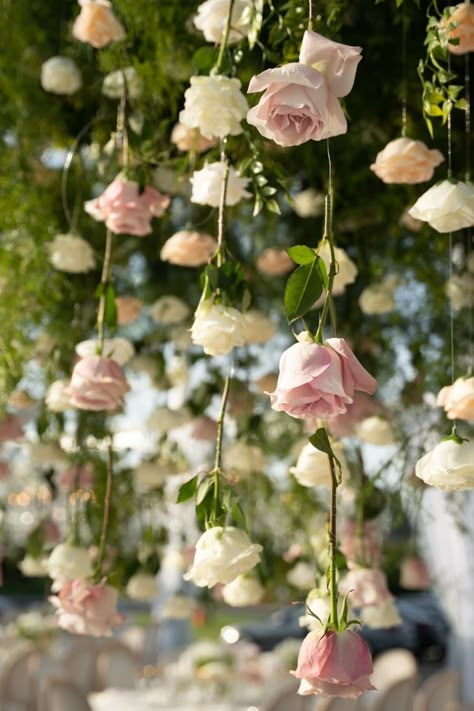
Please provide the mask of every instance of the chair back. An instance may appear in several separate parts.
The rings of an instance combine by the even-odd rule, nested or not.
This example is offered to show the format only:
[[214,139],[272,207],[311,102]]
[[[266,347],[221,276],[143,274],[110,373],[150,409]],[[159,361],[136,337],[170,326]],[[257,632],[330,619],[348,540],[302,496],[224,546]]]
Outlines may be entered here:
[[36,708],[36,690],[38,677],[38,673],[43,655],[41,651],[37,649],[31,648],[22,651],[7,659],[1,671],[0,678],[0,701],[4,707],[8,708],[8,706],[14,707],[16,705],[20,709],[24,708],[29,710]]
[[417,664],[416,659],[412,653],[406,649],[396,648],[382,653],[375,658],[374,663],[374,670],[371,676],[371,680],[376,689],[383,690],[390,687],[396,682],[406,679],[414,679],[417,675]]
[[78,689],[75,685],[68,681],[61,679],[49,679],[43,691],[41,702],[41,708],[45,711],[92,711],[85,694]]
[[377,696],[373,705],[371,705],[371,711],[412,711],[415,693],[416,681],[416,677],[398,680],[385,689]]
[[94,641],[81,640],[65,655],[64,662],[64,667],[74,675],[74,685],[85,695],[97,690],[97,646]]
[[309,711],[313,703],[313,697],[297,696],[297,692],[299,685],[299,679],[291,679],[278,687],[261,706],[261,711]]
[[109,640],[99,652],[97,659],[97,685],[99,689],[115,688],[120,689],[126,689],[135,688],[137,683],[137,659],[131,650],[121,642]]
[[366,708],[364,702],[364,696],[354,699],[347,699],[335,697],[333,698],[326,698],[314,697],[318,699],[313,707],[315,711],[362,711]]
[[446,711],[450,704],[458,702],[461,694],[460,687],[460,676],[458,672],[451,670],[444,670],[435,673],[424,682],[415,695],[414,706],[414,711]]

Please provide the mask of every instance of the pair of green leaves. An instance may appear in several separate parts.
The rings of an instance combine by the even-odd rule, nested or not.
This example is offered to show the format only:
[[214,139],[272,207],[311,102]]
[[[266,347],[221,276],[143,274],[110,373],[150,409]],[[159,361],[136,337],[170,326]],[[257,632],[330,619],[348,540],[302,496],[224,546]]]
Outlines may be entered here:
[[287,283],[284,298],[285,311],[290,324],[306,314],[322,294],[323,288],[327,290],[329,283],[328,275],[324,261],[310,247],[303,245],[297,245],[286,250],[296,264],[300,265],[290,277]]
[[241,266],[235,262],[230,260],[225,262],[220,266],[211,263],[205,269],[202,274],[201,279],[202,286],[204,293],[204,299],[209,299],[212,295],[218,293],[224,299],[220,299],[225,303],[234,305],[240,302],[243,312],[250,306],[251,296],[246,284],[245,279],[244,272]]
[[[205,530],[211,527],[228,525],[229,521],[246,530],[245,516],[240,506],[237,493],[234,487],[222,481],[221,474],[217,479],[214,471],[202,476],[198,474],[180,487],[176,503],[182,503],[195,497],[196,509],[196,515],[200,529]],[[216,496],[216,486],[218,487]]]

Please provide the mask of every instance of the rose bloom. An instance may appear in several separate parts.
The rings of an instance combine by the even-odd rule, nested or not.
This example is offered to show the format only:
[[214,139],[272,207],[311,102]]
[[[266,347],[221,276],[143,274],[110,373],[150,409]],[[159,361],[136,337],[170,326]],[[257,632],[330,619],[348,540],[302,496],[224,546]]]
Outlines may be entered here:
[[442,388],[437,397],[437,405],[445,408],[447,419],[460,419],[469,421],[474,420],[474,376],[467,378],[459,378],[451,385]]
[[270,276],[280,276],[285,274],[295,268],[295,264],[284,249],[268,248],[256,259],[256,266],[259,271]]
[[109,585],[102,584],[96,585],[85,580],[80,579],[65,583],[57,596],[53,596],[48,599],[56,609],[59,627],[73,634],[90,635],[96,637],[111,636],[112,628],[122,623],[125,618],[117,613],[118,591]]
[[48,576],[54,580],[53,591],[60,590],[64,582],[76,579],[85,579],[90,577],[93,573],[92,564],[88,550],[75,545],[71,545],[67,543],[59,543],[52,551],[47,561]]
[[[203,32],[205,40],[216,44],[221,44],[228,17],[230,6],[230,0],[207,0],[198,6],[196,15],[193,20],[195,27]],[[228,45],[233,44],[245,38],[248,32],[251,19],[251,4],[249,0],[236,0],[233,6],[231,20],[231,27],[227,41]]]
[[369,167],[385,184],[415,184],[427,181],[432,178],[434,170],[444,159],[441,153],[437,150],[430,150],[423,142],[406,138],[398,138],[388,143],[386,147],[378,153],[375,162]]
[[41,71],[41,86],[45,91],[60,95],[73,95],[82,85],[82,80],[81,73],[74,61],[68,58],[59,56],[55,56],[50,58],[42,64]]
[[400,584],[402,588],[409,590],[425,590],[429,588],[431,584],[431,577],[425,562],[421,559],[415,556],[410,556],[403,560],[400,567]]
[[125,38],[125,32],[123,26],[117,19],[114,14],[111,4],[108,0],[77,0],[81,6],[81,11],[74,23],[72,30],[73,36],[80,41],[91,44],[94,48],[101,48],[114,41],[119,41]]
[[48,575],[47,566],[47,558],[41,557],[43,556],[35,557],[27,554],[18,564],[17,566],[24,577],[45,577]]
[[245,118],[248,108],[247,101],[240,89],[242,83],[237,79],[219,75],[212,76],[191,76],[190,81],[190,86],[185,93],[185,105],[179,116],[179,122],[188,129],[197,128],[206,139],[223,138],[229,135],[240,135],[242,131],[241,121]]
[[364,522],[363,529],[359,535],[356,523],[352,521],[346,520],[343,525],[341,539],[339,548],[346,558],[347,564],[349,568],[354,568],[356,564],[360,566],[375,568],[379,565],[381,558],[381,537],[375,526],[368,522]]
[[276,331],[275,323],[261,312],[255,309],[247,310],[243,315],[244,325],[244,337],[246,342],[252,344],[260,344],[269,341],[274,335]]
[[[456,23],[456,27],[447,33],[448,39],[459,39],[459,43],[456,45],[448,42],[448,49],[451,53],[459,55],[468,53],[474,51],[474,6],[469,3],[461,3],[456,6],[449,18],[448,23]],[[444,19],[440,24],[446,26]]]
[[384,446],[394,444],[396,441],[396,436],[390,422],[381,417],[375,415],[361,421],[355,425],[355,436],[365,442],[373,445]]
[[[201,170],[194,172],[190,180],[192,187],[191,202],[198,204],[219,207],[222,188],[222,183],[224,172],[224,163],[220,161],[205,165]],[[251,194],[246,189],[251,179],[241,177],[239,173],[231,166],[229,167],[225,203],[226,206],[232,206],[238,203],[241,199],[251,197]]]
[[215,441],[217,436],[217,422],[205,415],[203,415],[192,422],[191,438],[198,440]]
[[171,295],[166,295],[159,298],[150,308],[150,315],[153,321],[167,325],[181,323],[190,315],[190,309],[186,303],[178,297]]
[[409,211],[410,216],[428,223],[432,228],[441,233],[446,233],[474,226],[474,185],[470,182],[444,180],[434,185],[423,194]]
[[361,48],[339,44],[309,30],[304,33],[299,61],[285,65],[279,68],[267,70],[252,79],[248,89],[249,93],[265,91],[259,102],[247,115],[247,122],[255,126],[263,136],[272,140],[282,146],[293,146],[302,144],[309,140],[320,140],[345,133],[347,129],[347,123],[338,98],[348,95],[353,86],[357,65],[361,58]]
[[304,419],[328,418],[346,412],[347,406],[353,402],[355,392],[360,390],[373,395],[377,386],[375,379],[365,370],[354,355],[344,339],[334,338],[327,340],[324,346],[314,343],[296,343],[284,352],[280,360],[280,372],[276,390],[270,394],[272,409],[279,411],[283,411],[293,417]]
[[[337,296],[344,293],[347,286],[353,283],[357,277],[358,271],[357,267],[344,250],[336,247],[334,251],[337,264],[337,272],[334,278],[333,285],[333,295]],[[317,253],[325,263],[326,268],[329,272],[331,258],[329,242],[327,240],[323,240],[318,247]]]
[[210,235],[194,231],[188,231],[184,230],[176,233],[167,240],[161,249],[160,256],[162,260],[179,266],[194,267],[200,266],[207,263],[216,250],[218,245],[215,239]]
[[89,243],[80,237],[72,234],[58,234],[47,247],[51,264],[58,270],[73,274],[84,273],[89,271],[95,268],[95,258],[93,250]]
[[340,582],[340,591],[342,595],[349,593],[349,601],[352,607],[361,608],[371,606],[379,606],[394,599],[388,589],[386,575],[380,568],[353,568],[347,572]]
[[262,450],[259,446],[247,443],[241,440],[225,448],[223,455],[223,468],[228,473],[234,470],[241,474],[246,475],[264,470],[266,466],[266,460]]
[[302,218],[309,218],[318,217],[324,213],[325,197],[322,193],[317,192],[313,187],[299,192],[293,196],[293,209],[298,216]]
[[242,530],[231,526],[223,527],[217,526],[209,529],[203,533],[196,545],[194,561],[191,569],[184,575],[184,579],[192,582],[199,587],[213,587],[216,583],[228,584],[240,575],[247,573],[259,563],[262,546],[252,543],[247,534]]
[[356,698],[362,695],[365,691],[374,689],[369,678],[373,671],[373,666],[369,648],[359,634],[347,629],[342,632],[324,632],[314,631],[309,633],[303,641],[299,654],[297,669],[290,674],[302,680],[297,694],[304,695],[319,695],[329,697]]
[[73,405],[80,409],[95,411],[112,411],[123,405],[123,397],[130,388],[119,365],[112,359],[99,356],[90,356],[80,360],[73,369],[70,386],[67,391]]
[[129,66],[118,70],[111,72],[105,76],[102,86],[102,93],[109,98],[114,99],[121,99],[126,87],[127,98],[134,99],[140,96],[142,89],[142,84],[134,66]]
[[[128,361],[134,357],[135,351],[133,344],[128,340],[124,338],[116,337],[118,338],[104,339],[102,353],[104,357],[112,359],[121,366],[125,365]],[[84,358],[96,355],[97,351],[97,341],[92,339],[78,343],[75,348],[75,352],[80,358]]]
[[443,490],[454,491],[470,490],[474,488],[474,442],[464,441],[459,444],[449,439],[440,443],[417,462],[414,474],[427,484]]
[[156,583],[155,576],[142,571],[137,571],[129,580],[126,587],[126,593],[129,598],[133,600],[145,602],[150,602],[154,600],[158,593],[158,587]]
[[225,355],[235,347],[240,347],[245,344],[243,315],[235,308],[221,304],[214,304],[208,301],[203,301],[197,308],[191,331],[192,342],[203,347],[205,353],[212,356]]
[[20,420],[14,415],[7,415],[0,423],[0,443],[11,441],[15,441],[22,438],[24,434],[23,426]]
[[366,607],[362,609],[360,614],[361,620],[367,627],[378,629],[387,629],[399,626],[402,622],[399,612],[393,601],[388,601],[380,605]]
[[46,408],[52,412],[64,412],[72,408],[69,396],[65,393],[69,385],[69,381],[63,380],[57,380],[50,385],[45,396]]
[[218,144],[218,139],[216,138],[210,139],[206,138],[195,128],[188,128],[180,123],[177,123],[173,128],[170,139],[173,144],[175,144],[178,150],[184,152],[188,152],[201,153],[210,149]]
[[131,296],[120,296],[115,298],[115,304],[117,311],[117,321],[119,325],[125,325],[136,320],[140,315],[143,310],[144,306],[143,302],[139,299]]
[[141,193],[138,183],[134,181],[130,181],[118,176],[97,199],[87,201],[84,205],[85,211],[98,221],[104,221],[108,229],[115,234],[128,234],[138,236],[146,236],[152,232],[151,222],[153,217],[161,217],[171,202],[169,198],[148,185]]
[[315,577],[315,567],[304,561],[296,562],[296,565],[288,571],[286,578],[287,582],[294,587],[300,590],[308,590],[314,587]]
[[458,311],[465,308],[471,308],[474,304],[474,279],[471,273],[467,272],[461,274],[455,274],[445,283],[445,291],[451,303],[453,310]]
[[[290,467],[289,471],[295,477],[299,484],[306,487],[319,486],[331,487],[331,473],[328,455],[314,447],[311,443],[307,443],[300,452],[297,462],[295,466]],[[344,454],[343,444],[335,441],[332,445],[334,453],[341,464],[343,480],[347,476],[348,472],[348,466]]]
[[252,577],[241,575],[231,582],[224,586],[222,590],[222,595],[225,602],[232,607],[242,607],[254,605],[260,603],[265,593],[265,590],[258,580]]

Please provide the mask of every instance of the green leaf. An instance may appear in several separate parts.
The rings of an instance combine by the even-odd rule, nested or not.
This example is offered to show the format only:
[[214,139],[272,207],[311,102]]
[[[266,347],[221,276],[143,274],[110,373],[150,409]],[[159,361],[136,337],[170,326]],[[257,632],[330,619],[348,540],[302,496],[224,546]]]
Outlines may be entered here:
[[265,208],[270,212],[280,215],[281,211],[278,203],[275,199],[271,199],[265,202]]
[[317,449],[329,455],[334,457],[334,456],[327,432],[325,428],[319,428],[309,439],[310,443]]
[[300,265],[311,264],[316,260],[316,255],[313,249],[307,246],[303,245],[298,245],[291,247],[286,250],[288,254],[295,263]]
[[205,72],[209,71],[213,67],[217,60],[218,52],[214,49],[210,47],[202,47],[196,51],[192,58],[192,63],[195,68],[200,71]]
[[188,500],[194,497],[198,484],[199,479],[199,475],[196,475],[188,481],[183,484],[179,490],[177,500],[177,504]]
[[253,0],[251,8],[251,22],[250,27],[248,33],[248,40],[250,49],[253,49],[257,41],[259,33],[261,29],[263,21],[263,16],[264,0]]
[[322,258],[318,256],[317,259],[317,264],[323,285],[325,289],[329,289],[329,278],[325,262]]
[[323,286],[317,260],[316,259],[310,264],[304,264],[297,269],[289,278],[285,289],[284,302],[286,312],[289,324],[305,315],[317,300],[322,292]]
[[201,504],[204,500],[210,488],[213,483],[213,479],[207,477],[201,481],[197,488],[196,503],[197,505]]
[[232,505],[231,512],[232,518],[235,524],[240,528],[246,529],[246,522],[245,515],[239,503],[237,502]]
[[104,316],[105,324],[112,330],[116,329],[117,321],[117,311],[115,299],[115,290],[113,285],[109,282],[106,287],[105,292],[105,305]]

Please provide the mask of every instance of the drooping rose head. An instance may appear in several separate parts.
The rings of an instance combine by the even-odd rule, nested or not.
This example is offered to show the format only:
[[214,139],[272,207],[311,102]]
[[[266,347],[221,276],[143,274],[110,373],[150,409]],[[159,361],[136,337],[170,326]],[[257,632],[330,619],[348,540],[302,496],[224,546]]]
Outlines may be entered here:
[[[224,34],[230,7],[230,0],[205,0],[197,9],[197,13],[193,20],[195,27],[203,32],[206,41],[216,44],[221,44]],[[236,0],[233,4],[230,29],[227,43],[232,44],[246,38],[251,20],[251,5],[249,0]]]
[[432,228],[441,233],[447,233],[474,226],[474,184],[469,182],[445,180],[434,185],[421,195],[415,204],[408,212],[411,217],[428,223]]
[[96,637],[111,636],[113,627],[122,623],[125,618],[117,612],[118,591],[111,586],[102,584],[95,585],[85,580],[75,580],[65,583],[57,596],[52,596],[48,599],[56,609],[56,613],[58,617],[58,625],[63,629],[74,634],[87,634]]
[[210,235],[194,231],[183,230],[176,233],[167,240],[161,249],[160,256],[162,260],[179,266],[194,267],[200,266],[207,263],[217,248],[217,241]]
[[177,122],[172,131],[170,141],[175,144],[179,151],[188,152],[201,153],[217,145],[218,139],[216,138],[210,139],[203,136],[197,128],[189,128]]
[[297,694],[304,695],[319,695],[329,697],[356,698],[362,695],[365,691],[374,689],[369,678],[373,671],[373,666],[369,648],[359,634],[347,629],[342,632],[332,632],[322,633],[318,631],[310,632],[303,641],[299,652],[297,669],[290,674],[302,680]]
[[474,489],[474,442],[465,440],[459,443],[452,439],[448,439],[441,442],[432,450],[419,459],[415,468],[415,474],[428,485],[450,491],[457,491]]
[[137,319],[143,311],[144,304],[140,299],[130,296],[120,296],[115,298],[115,303],[117,311],[117,321],[119,325],[125,325]]
[[215,138],[223,138],[229,135],[240,135],[243,131],[241,123],[247,113],[248,107],[247,101],[241,91],[241,84],[239,80],[221,75],[211,76],[191,76],[190,81],[190,86],[185,93],[185,106],[179,115],[179,122],[188,129],[197,128],[204,137],[211,140]]
[[125,36],[125,32],[122,25],[115,16],[110,2],[107,0],[78,0],[81,6],[81,10],[73,25],[72,32],[73,36],[80,41],[91,44],[94,48],[101,48],[113,41],[117,41],[122,40]]
[[105,222],[106,226],[115,234],[128,234],[138,236],[145,236],[151,233],[152,229],[151,224],[152,218],[162,216],[170,202],[170,198],[162,194],[150,186],[146,186],[142,193],[137,182],[126,180],[119,175],[99,197],[85,203],[85,209],[94,219]]
[[451,385],[442,388],[437,397],[437,405],[445,408],[447,418],[451,419],[474,420],[474,377],[468,378],[459,378]]
[[287,250],[272,248],[266,248],[256,260],[256,266],[259,271],[270,276],[280,276],[289,272],[295,267],[295,264],[286,251]]
[[214,304],[208,301],[204,301],[197,308],[191,332],[191,337],[194,344],[202,346],[206,354],[214,356],[225,355],[235,347],[241,347],[245,344],[244,331],[244,321],[241,313],[233,307],[220,304]]
[[466,54],[474,51],[474,6],[467,2],[456,5],[447,22],[442,20],[441,26],[446,27],[450,24],[457,25],[446,33],[449,39],[458,39],[460,43],[456,44],[448,43],[448,49],[451,53],[459,55]]
[[109,411],[114,410],[122,405],[124,395],[130,388],[119,365],[112,359],[99,356],[90,356],[82,359],[75,366],[72,375],[70,385],[67,392],[72,404],[79,409],[98,411],[105,410]]
[[369,167],[385,184],[415,184],[427,181],[432,178],[434,170],[444,159],[439,150],[429,150],[423,142],[403,137],[389,142],[382,151],[378,153],[375,162]]
[[349,593],[349,603],[356,608],[361,608],[371,606],[377,606],[393,600],[393,597],[389,591],[385,574],[380,568],[367,568],[353,568],[345,575],[340,584],[340,592],[344,595]]
[[279,411],[283,411],[293,417],[311,420],[319,418],[326,419],[346,412],[347,406],[353,402],[355,392],[360,390],[372,394],[376,391],[377,382],[363,367],[354,355],[344,339],[333,338],[327,340],[324,345],[313,343],[296,343],[284,352],[280,360],[280,372],[276,390],[270,394],[272,409]]
[[59,95],[71,95],[77,91],[82,85],[82,79],[80,71],[74,61],[69,58],[58,56],[54,56],[43,63],[41,69],[41,85],[44,90]]
[[[225,169],[222,161],[207,164],[200,170],[194,172],[190,180],[192,187],[191,202],[198,204],[219,207],[221,195],[223,178]],[[225,204],[228,206],[236,205],[242,199],[251,197],[251,194],[246,189],[250,182],[250,178],[243,177],[230,165],[228,172]]]

